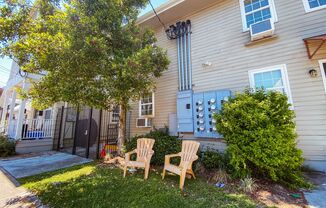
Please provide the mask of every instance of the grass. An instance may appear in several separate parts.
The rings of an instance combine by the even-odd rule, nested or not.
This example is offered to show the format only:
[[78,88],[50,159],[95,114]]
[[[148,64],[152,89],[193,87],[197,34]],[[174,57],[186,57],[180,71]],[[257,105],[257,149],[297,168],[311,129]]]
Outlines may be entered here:
[[178,189],[178,177],[168,175],[165,180],[161,180],[160,171],[151,171],[149,179],[145,181],[143,179],[143,172],[141,171],[133,175],[129,175],[125,178],[122,177],[122,171],[116,168],[90,163],[91,164],[82,165],[25,178],[19,180],[23,186],[35,192],[41,199],[43,203],[53,207],[76,207],[80,208],[101,207],[149,207],[153,208],[158,207],[230,207],[255,207],[255,204],[245,196],[236,194],[227,194],[212,185],[207,184],[203,179],[192,180],[186,179],[185,189],[183,192]]

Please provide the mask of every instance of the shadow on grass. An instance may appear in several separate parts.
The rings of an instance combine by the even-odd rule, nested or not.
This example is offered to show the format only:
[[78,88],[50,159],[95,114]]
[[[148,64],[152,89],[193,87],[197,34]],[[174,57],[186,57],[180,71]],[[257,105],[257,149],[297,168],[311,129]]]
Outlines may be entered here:
[[20,180],[23,186],[35,192],[41,198],[42,202],[53,207],[117,207],[149,207],[153,208],[158,207],[255,207],[255,204],[243,195],[229,194],[224,193],[213,186],[206,183],[202,179],[192,180],[186,180],[185,191],[180,191],[178,187],[178,176],[167,176],[166,180],[161,180],[160,172],[155,170],[151,172],[148,180],[143,180],[143,172],[136,173],[123,178],[121,170],[110,166],[98,165],[95,162],[90,164],[81,165],[61,170],[26,178]]

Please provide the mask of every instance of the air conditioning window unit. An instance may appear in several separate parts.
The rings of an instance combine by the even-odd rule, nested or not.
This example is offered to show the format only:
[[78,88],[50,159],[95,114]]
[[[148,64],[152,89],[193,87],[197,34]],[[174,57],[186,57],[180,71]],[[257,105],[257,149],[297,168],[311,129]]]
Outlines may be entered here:
[[274,26],[274,22],[270,19],[266,19],[268,20],[264,20],[251,25],[250,26],[250,30],[251,40],[253,41],[258,40],[263,38],[268,37],[273,35],[275,30]]
[[136,125],[137,128],[147,128],[152,127],[152,118],[137,118]]

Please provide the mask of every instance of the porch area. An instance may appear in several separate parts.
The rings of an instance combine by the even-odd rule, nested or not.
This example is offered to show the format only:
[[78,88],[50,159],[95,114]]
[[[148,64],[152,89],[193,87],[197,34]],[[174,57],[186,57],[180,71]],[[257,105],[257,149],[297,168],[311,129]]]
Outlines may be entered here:
[[39,79],[33,75],[28,75],[28,77],[24,77],[16,76],[9,80],[4,89],[3,94],[0,99],[0,104],[3,110],[0,119],[0,134],[4,135],[16,141],[16,152],[19,154],[23,154],[33,152],[39,152],[52,150],[53,138],[55,127],[55,120],[56,112],[51,108],[41,111],[32,108],[31,104],[31,100],[19,97],[18,90],[28,91],[30,87],[30,79]]

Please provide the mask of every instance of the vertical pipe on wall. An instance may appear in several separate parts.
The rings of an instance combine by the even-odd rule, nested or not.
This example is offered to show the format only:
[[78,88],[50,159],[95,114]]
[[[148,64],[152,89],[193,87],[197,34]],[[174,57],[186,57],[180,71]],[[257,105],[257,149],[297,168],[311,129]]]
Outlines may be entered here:
[[192,89],[192,72],[191,55],[191,24],[190,20],[187,20],[187,24],[188,32],[187,30],[188,42],[188,63],[189,79],[189,89]]
[[184,78],[185,74],[184,73],[184,53],[185,53],[183,45],[183,38],[184,40],[183,35],[184,29],[183,24],[181,24],[180,31],[180,35],[179,40],[180,38],[180,51],[181,51],[180,55],[181,67],[181,90],[184,90],[185,89],[184,84],[184,80],[185,82]]
[[182,89],[182,87],[181,78],[182,80],[181,75],[181,67],[180,52],[180,40],[178,36],[177,41],[177,48],[178,56],[177,54],[178,58],[178,72],[179,78],[178,76],[179,84],[179,91],[183,90]]
[[188,57],[187,48],[187,24],[184,23],[183,26],[184,29],[182,30],[184,31],[183,36],[183,40],[184,56],[184,64],[185,68],[184,73],[185,85],[184,83],[185,87],[185,90],[189,90],[188,83],[188,60],[187,55]]

